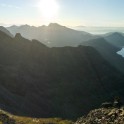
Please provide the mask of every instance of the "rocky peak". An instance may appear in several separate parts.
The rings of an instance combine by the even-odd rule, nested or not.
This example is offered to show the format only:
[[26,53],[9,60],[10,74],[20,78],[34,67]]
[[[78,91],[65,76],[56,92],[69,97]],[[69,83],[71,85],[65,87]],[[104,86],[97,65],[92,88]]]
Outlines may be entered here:
[[21,34],[20,33],[16,33],[15,38],[22,38]]

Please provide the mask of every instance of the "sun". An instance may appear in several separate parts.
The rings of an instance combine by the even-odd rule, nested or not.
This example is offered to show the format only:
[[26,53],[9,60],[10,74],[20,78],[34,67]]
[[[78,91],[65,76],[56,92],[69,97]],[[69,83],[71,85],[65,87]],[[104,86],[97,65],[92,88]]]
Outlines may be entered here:
[[48,20],[50,20],[55,17],[58,13],[59,6],[57,2],[55,1],[57,0],[40,0],[39,4],[38,2],[38,7],[42,14],[42,16]]

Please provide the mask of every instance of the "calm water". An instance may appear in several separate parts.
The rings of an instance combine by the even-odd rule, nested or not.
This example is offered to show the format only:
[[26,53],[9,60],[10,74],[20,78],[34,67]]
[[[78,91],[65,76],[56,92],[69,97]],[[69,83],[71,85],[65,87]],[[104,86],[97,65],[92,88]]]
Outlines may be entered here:
[[121,49],[121,50],[116,53],[120,55],[123,57],[124,57],[124,48]]

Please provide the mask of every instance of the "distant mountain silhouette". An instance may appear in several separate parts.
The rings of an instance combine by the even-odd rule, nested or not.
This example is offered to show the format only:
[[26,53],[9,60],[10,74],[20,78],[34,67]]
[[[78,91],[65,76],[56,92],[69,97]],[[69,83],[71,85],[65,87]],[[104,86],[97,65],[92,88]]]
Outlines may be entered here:
[[124,45],[124,37],[121,33],[115,32],[113,33],[109,33],[104,36],[104,37],[108,42],[117,47],[118,47],[122,48]]
[[0,31],[1,31],[12,37],[14,36],[7,30],[7,29],[2,26],[0,26]]
[[52,23],[47,26],[43,26],[37,27],[27,25],[17,26],[12,26],[7,28],[14,36],[17,33],[21,33],[22,36],[26,38],[31,40],[32,39],[36,39],[48,46],[51,47],[55,47],[72,46],[77,46],[81,43],[82,39],[84,41],[92,39],[97,36],[95,36],[90,34],[82,31],[77,31],[55,23]]
[[13,38],[0,31],[0,107],[11,112],[18,115],[38,117],[60,117],[65,118],[74,119],[81,116],[81,115],[98,106],[106,99],[110,98],[114,95],[120,96],[120,97],[124,95],[124,75],[117,70],[106,61],[103,58],[94,48],[90,47],[83,46],[75,47],[68,47],[50,48],[36,40],[31,41],[24,38],[19,33]]
[[[98,50],[103,57],[112,65],[122,72],[124,73],[124,58],[123,58],[119,55],[117,53],[121,48],[117,46],[119,46],[119,42],[117,45],[117,42],[114,42],[114,39],[112,43],[112,38],[107,41],[103,38],[102,37],[100,38],[96,38],[98,39],[91,40],[84,42],[83,41],[81,45],[90,46],[91,46]],[[112,34],[116,37],[115,35],[114,34]],[[110,34],[108,37],[110,36],[111,38]]]

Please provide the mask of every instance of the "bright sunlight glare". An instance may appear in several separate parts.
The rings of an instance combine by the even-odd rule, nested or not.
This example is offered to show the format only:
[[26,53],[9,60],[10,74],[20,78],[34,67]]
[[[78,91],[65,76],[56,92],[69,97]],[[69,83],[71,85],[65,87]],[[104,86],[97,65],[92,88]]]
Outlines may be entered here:
[[58,12],[59,6],[56,1],[57,0],[40,0],[39,4],[38,2],[38,7],[41,12],[43,17],[49,21],[56,16]]

